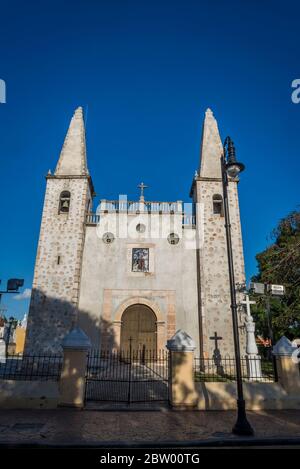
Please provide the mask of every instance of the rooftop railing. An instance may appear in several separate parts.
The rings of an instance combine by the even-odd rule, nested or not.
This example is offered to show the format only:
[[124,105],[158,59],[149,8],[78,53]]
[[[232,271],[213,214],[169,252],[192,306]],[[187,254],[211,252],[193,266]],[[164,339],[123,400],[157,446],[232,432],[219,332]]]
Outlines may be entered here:
[[[182,223],[183,227],[195,227],[196,223],[196,219],[194,215],[186,214],[182,213]],[[86,217],[86,224],[91,225],[96,225],[100,222],[101,214],[99,213],[88,213]],[[156,212],[145,212],[148,213],[158,213]],[[111,213],[113,212],[108,212]]]
[[134,213],[140,211],[151,213],[178,213],[182,212],[182,201],[172,202],[144,201],[133,201],[123,200],[119,200],[101,200],[100,207],[100,211],[117,212],[123,212]]

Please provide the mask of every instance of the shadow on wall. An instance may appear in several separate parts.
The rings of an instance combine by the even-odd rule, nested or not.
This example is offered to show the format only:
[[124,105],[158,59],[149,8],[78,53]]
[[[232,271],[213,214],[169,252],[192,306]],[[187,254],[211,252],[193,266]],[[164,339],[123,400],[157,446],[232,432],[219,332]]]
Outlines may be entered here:
[[88,312],[77,308],[77,306],[68,301],[45,295],[43,291],[35,288],[32,292],[26,335],[24,354],[60,353],[62,350],[61,344],[63,339],[74,327],[79,326],[87,335],[91,340],[93,348],[101,348],[101,338],[105,335],[107,343],[111,349],[116,346],[116,342],[112,324],[100,318],[100,311],[99,318],[92,318]]
[[[80,398],[84,388],[89,401],[101,401],[111,405],[117,403],[122,405],[155,402],[159,406],[161,401],[168,401],[168,365],[167,354],[154,358],[147,356],[143,358],[139,355],[126,356],[107,353],[101,354],[96,351],[90,355],[87,382],[85,378],[85,369],[79,378],[71,361],[65,360],[64,367],[60,383],[60,389],[63,389],[67,396],[67,401],[80,406]],[[45,296],[42,291],[36,290],[33,295],[28,321],[25,349],[25,354],[46,354],[53,353],[62,354],[62,340],[74,327],[79,326],[91,340],[93,348],[100,350],[102,345],[104,352],[116,350],[118,346],[112,324],[100,318],[93,319],[86,310],[79,310],[67,301]],[[104,339],[101,344],[101,334]]]

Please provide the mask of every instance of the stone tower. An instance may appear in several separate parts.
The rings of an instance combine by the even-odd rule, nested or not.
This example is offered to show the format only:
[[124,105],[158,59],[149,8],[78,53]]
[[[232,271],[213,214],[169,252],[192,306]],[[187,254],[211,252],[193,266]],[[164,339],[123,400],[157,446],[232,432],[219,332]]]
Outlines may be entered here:
[[48,174],[46,178],[47,182],[35,268],[32,293],[29,312],[25,353],[51,351],[58,351],[61,340],[77,320],[77,308],[79,297],[79,288],[85,230],[85,218],[91,204],[93,192],[92,181],[87,168],[84,120],[82,108],[80,106],[74,113],[65,139],[54,175]]
[[[230,294],[224,213],[223,204],[221,170],[221,157],[223,149],[217,123],[211,110],[207,109],[204,120],[200,156],[199,170],[194,180],[191,191],[191,195],[195,204],[197,237],[198,305],[200,336],[202,340],[200,353],[205,357],[212,357],[214,353],[220,353],[223,357],[227,355],[234,356]],[[228,188],[234,260],[235,278],[236,283],[245,283],[244,262],[239,207],[237,186],[238,178],[230,179]],[[245,335],[243,327],[240,327],[241,354],[245,353]],[[213,340],[215,333],[223,339]]]

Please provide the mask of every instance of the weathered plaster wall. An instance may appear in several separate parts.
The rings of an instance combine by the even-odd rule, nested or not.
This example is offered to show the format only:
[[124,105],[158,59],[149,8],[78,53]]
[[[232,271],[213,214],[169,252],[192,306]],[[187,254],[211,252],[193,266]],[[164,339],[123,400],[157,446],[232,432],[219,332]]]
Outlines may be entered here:
[[[160,324],[161,338],[160,346],[164,347],[166,341],[178,328],[182,328],[192,335],[198,343],[197,293],[196,272],[196,254],[194,249],[187,249],[183,240],[177,245],[170,245],[166,238],[171,231],[181,235],[182,215],[156,215],[150,219],[145,215],[128,215],[120,213],[116,215],[117,225],[112,214],[102,215],[99,227],[87,226],[84,250],[79,307],[79,324],[90,337],[96,347],[100,344],[100,328],[106,336],[104,346],[109,342],[118,346],[120,326],[120,316],[116,317],[117,313],[122,305],[126,306],[126,301],[133,299],[137,302],[148,301],[161,312]],[[150,273],[136,273],[131,271],[131,251],[133,247],[149,247],[150,257]],[[102,239],[102,234],[107,231],[114,233],[118,232],[121,237],[116,237],[113,243],[105,244]],[[137,223],[144,223],[148,229],[152,222],[151,238],[148,232],[143,234],[137,233],[136,228]],[[161,231],[157,238],[153,233],[159,233],[159,226]],[[129,235],[123,236],[129,229]],[[171,227],[169,221],[171,217],[172,222]]]

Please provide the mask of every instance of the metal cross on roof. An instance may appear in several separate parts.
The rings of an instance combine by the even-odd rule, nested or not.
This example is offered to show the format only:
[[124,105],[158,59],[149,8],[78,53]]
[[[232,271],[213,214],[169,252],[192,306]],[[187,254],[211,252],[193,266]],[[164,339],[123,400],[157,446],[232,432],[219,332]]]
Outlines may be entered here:
[[144,198],[144,189],[148,188],[147,184],[146,186],[142,181],[137,187],[140,188],[141,191],[140,198],[142,201]]

